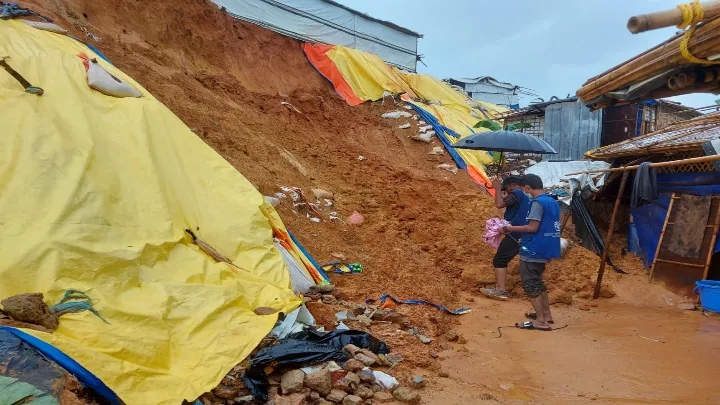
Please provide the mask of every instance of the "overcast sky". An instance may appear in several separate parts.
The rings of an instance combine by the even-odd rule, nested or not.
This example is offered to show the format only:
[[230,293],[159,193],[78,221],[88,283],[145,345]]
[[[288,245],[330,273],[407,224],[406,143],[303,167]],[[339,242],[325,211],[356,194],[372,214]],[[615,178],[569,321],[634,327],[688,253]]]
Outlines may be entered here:
[[[377,18],[387,20],[425,35],[419,40],[418,49],[428,67],[418,64],[418,71],[441,78],[489,76],[531,89],[546,100],[553,95],[562,98],[573,93],[588,79],[667,39],[679,29],[673,27],[633,35],[626,28],[627,19],[634,15],[674,8],[680,0],[481,0],[424,0],[402,1],[376,0],[337,0],[341,3]],[[712,105],[720,96],[709,94],[691,94],[674,99],[692,107]],[[527,96],[521,99],[521,105],[525,105],[533,99]]]

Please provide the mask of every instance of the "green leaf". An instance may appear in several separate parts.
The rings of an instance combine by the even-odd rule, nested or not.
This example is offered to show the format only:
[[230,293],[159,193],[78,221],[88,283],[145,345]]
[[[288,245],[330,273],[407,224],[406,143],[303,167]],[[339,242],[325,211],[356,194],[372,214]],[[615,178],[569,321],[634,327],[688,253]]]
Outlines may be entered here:
[[522,129],[531,128],[531,124],[526,122],[517,122],[519,123],[514,123],[509,125],[507,128],[508,131],[517,131],[515,130]]
[[482,120],[475,124],[473,128],[486,128],[491,130],[494,131],[502,130],[502,126],[497,122],[492,120]]
[[[0,376],[0,405],[15,405],[22,401],[23,405],[59,405],[56,399],[51,396],[45,395],[45,393],[32,385],[22,382],[15,378]],[[34,397],[29,401],[23,401],[31,397]]]

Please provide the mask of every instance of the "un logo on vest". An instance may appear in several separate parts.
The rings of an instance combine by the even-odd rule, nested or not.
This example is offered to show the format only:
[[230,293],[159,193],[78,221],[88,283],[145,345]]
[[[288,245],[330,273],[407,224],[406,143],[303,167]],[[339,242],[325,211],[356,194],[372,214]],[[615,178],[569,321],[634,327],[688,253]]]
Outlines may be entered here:
[[555,229],[558,233],[560,230],[560,223],[559,221],[555,221],[554,224]]

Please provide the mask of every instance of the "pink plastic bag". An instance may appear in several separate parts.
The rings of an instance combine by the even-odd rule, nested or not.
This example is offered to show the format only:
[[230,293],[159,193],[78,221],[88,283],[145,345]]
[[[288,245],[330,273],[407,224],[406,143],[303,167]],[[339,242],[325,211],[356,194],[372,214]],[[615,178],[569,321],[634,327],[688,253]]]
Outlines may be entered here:
[[511,223],[503,219],[497,218],[492,218],[486,221],[486,227],[485,225],[486,232],[483,236],[483,240],[495,249],[498,249],[500,243],[502,238],[502,234],[501,231],[504,226],[509,226]]

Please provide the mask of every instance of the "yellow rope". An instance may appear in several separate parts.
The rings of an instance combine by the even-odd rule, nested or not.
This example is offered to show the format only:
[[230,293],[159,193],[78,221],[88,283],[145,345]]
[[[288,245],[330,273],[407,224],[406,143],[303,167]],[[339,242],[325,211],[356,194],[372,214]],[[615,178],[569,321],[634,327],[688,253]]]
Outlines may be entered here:
[[695,31],[698,23],[702,21],[704,17],[704,10],[699,0],[694,0],[690,3],[684,4],[680,4],[676,7],[682,12],[683,21],[680,25],[676,26],[681,29],[687,29],[680,43],[680,48],[682,56],[689,61],[696,64],[711,65],[720,64],[720,60],[714,61],[698,58],[691,53],[688,48],[689,42]]

